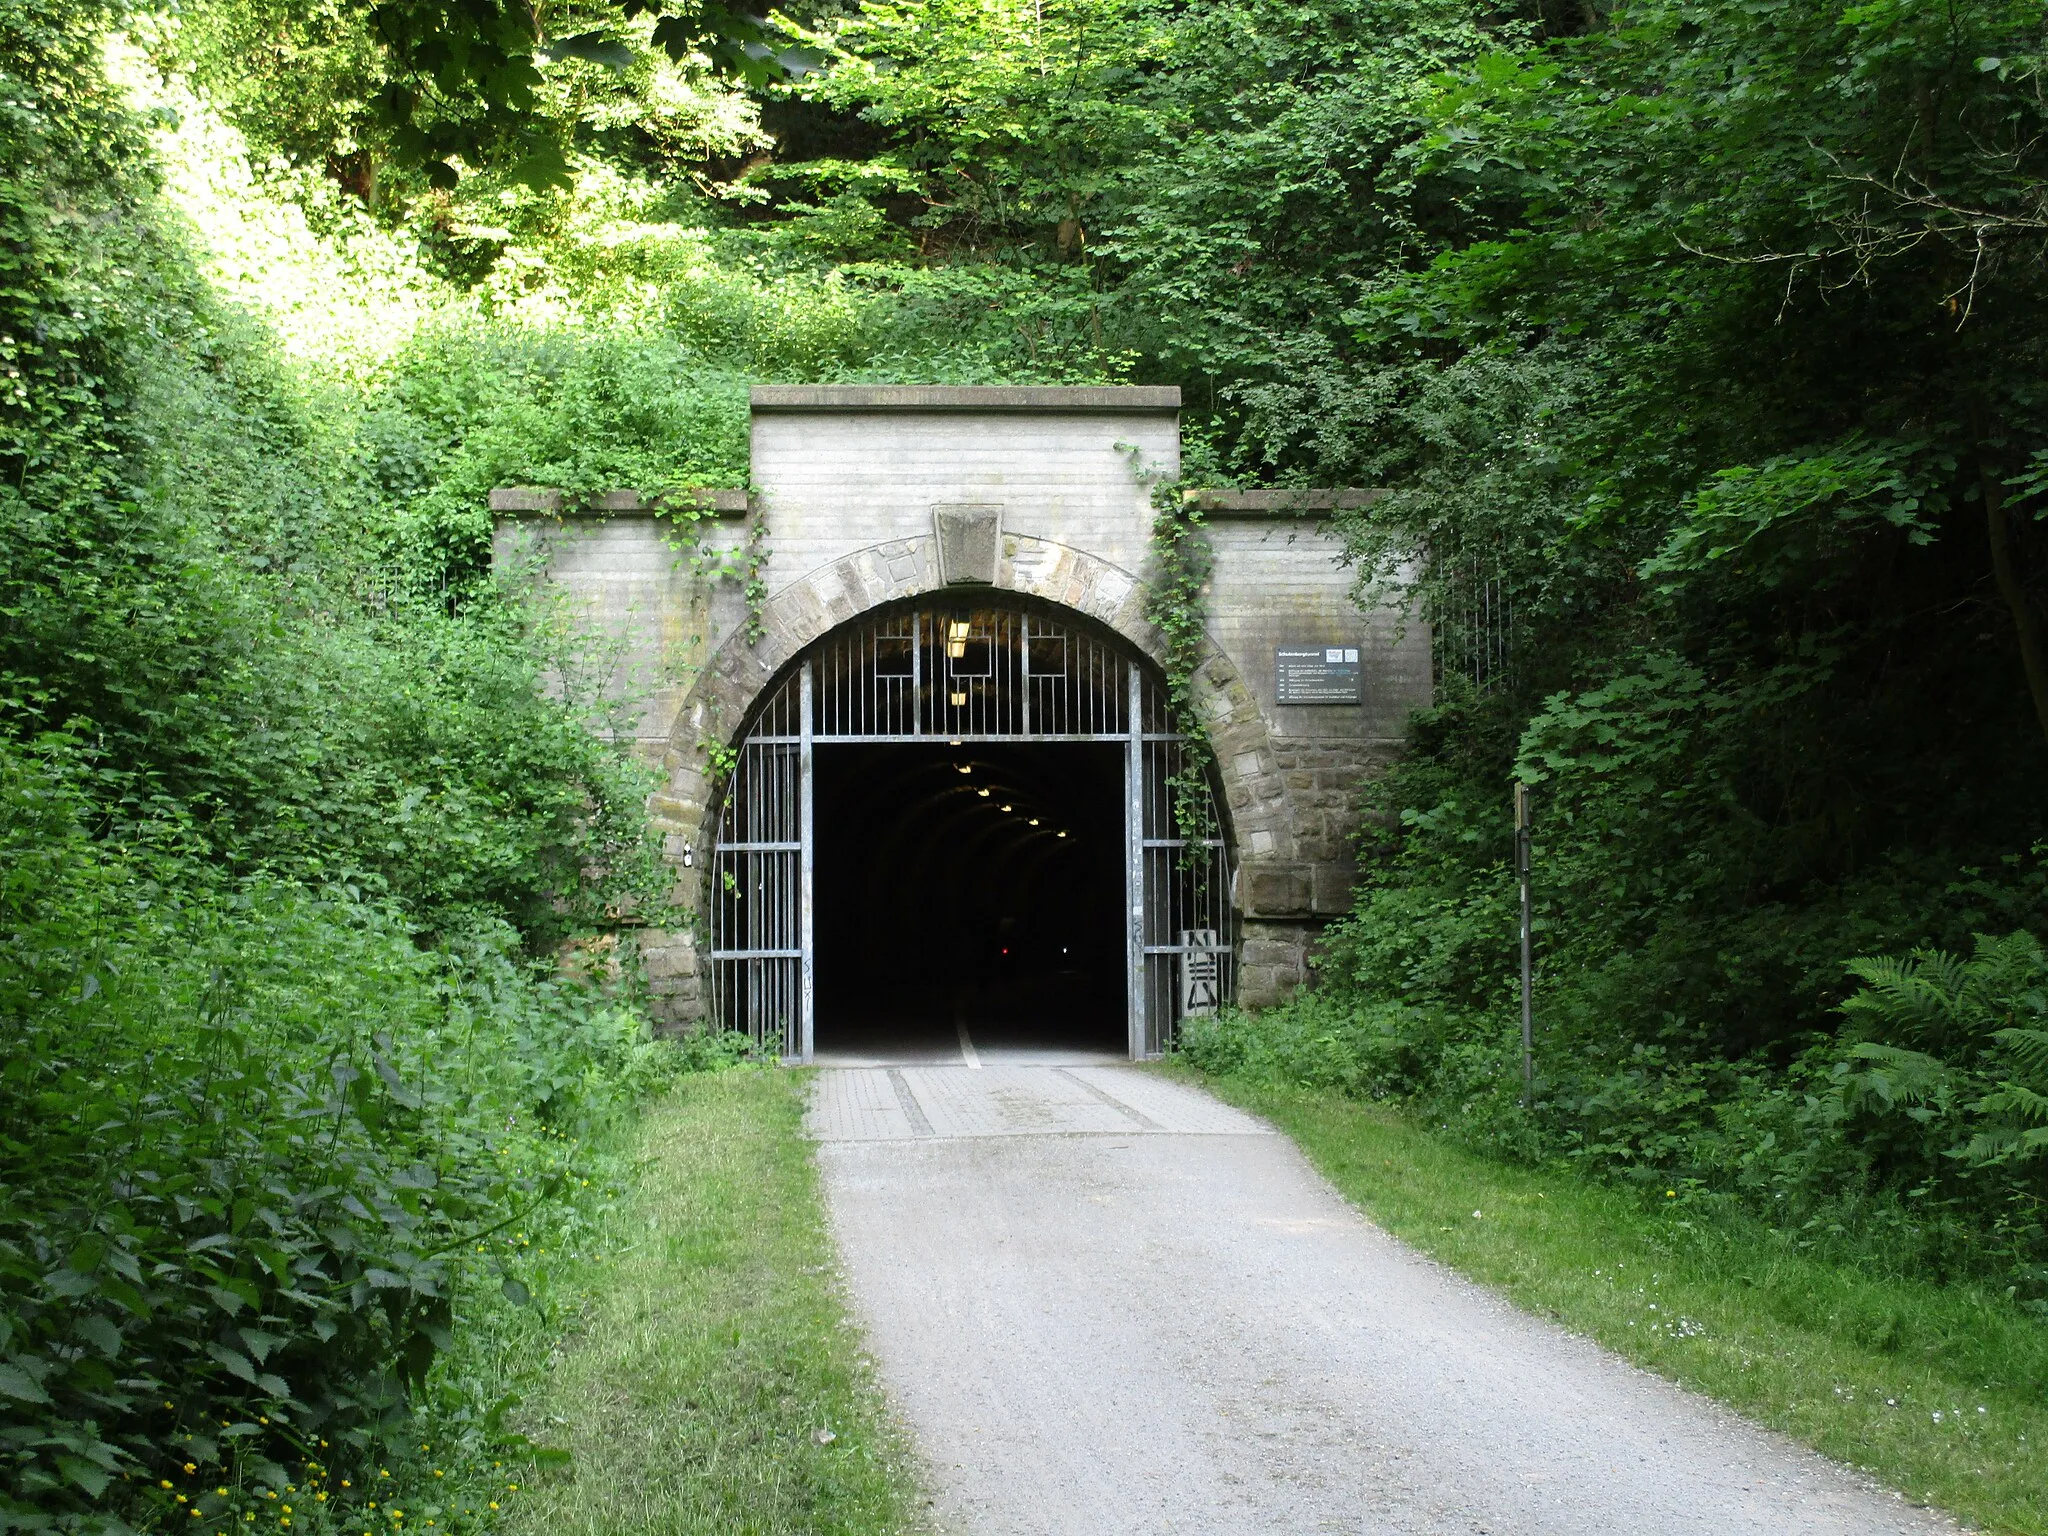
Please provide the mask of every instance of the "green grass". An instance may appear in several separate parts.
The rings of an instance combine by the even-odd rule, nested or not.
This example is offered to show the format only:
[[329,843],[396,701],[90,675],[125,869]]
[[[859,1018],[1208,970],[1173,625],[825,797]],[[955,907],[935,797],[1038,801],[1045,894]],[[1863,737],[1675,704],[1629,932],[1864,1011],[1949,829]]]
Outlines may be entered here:
[[1699,1220],[1680,1209],[1646,1209],[1640,1197],[1559,1171],[1533,1170],[1487,1160],[1438,1138],[1400,1112],[1313,1091],[1202,1077],[1217,1095],[1263,1115],[1289,1134],[1342,1192],[1388,1232],[1520,1304],[1871,1475],[1920,1502],[1951,1511],[1992,1532],[2048,1536],[2048,1327],[1977,1290],[1873,1277],[1806,1256],[1762,1228]]
[[741,1070],[692,1077],[650,1108],[640,1128],[636,1177],[571,1276],[558,1276],[550,1289],[582,1292],[566,1337],[558,1333],[519,1414],[524,1431],[573,1455],[566,1470],[537,1477],[507,1506],[504,1530],[515,1536],[631,1536],[635,1533],[832,1533],[850,1536],[915,1529],[923,1503],[908,1456],[863,1360],[834,1276],[836,1265],[801,1119],[807,1073]]

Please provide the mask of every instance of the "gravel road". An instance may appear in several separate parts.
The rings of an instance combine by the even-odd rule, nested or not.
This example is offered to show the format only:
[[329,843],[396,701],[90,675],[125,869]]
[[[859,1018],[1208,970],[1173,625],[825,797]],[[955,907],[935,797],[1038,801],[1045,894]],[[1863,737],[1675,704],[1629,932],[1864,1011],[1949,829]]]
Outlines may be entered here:
[[961,1536],[1355,1532],[1519,1536],[1919,1536],[1956,1529],[1842,1469],[1496,1299],[1394,1241],[1350,1208],[1279,1134],[1203,1093],[1126,1066],[937,1066],[820,1071],[810,1119],[847,1278],[883,1377],[931,1470],[939,1528]]

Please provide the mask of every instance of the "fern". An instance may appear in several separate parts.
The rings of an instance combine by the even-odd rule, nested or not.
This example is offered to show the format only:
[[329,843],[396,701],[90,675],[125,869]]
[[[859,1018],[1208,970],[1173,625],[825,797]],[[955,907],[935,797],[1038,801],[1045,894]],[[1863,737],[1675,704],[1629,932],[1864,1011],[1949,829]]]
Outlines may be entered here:
[[1864,957],[1850,962],[1849,971],[1867,984],[1866,989],[1843,1003],[1842,1012],[1860,1022],[1867,1022],[1871,1032],[1926,1043],[1943,1042],[1965,1027],[1964,1012],[1969,976],[1967,963],[1958,957],[1937,951],[1915,951],[1907,960],[1894,957]]
[[1993,1038],[2010,1052],[2017,1063],[2025,1070],[2048,1077],[2048,1029],[2010,1028],[1994,1032]]
[[1946,1154],[1973,1169],[2015,1164],[2048,1155],[2048,954],[2032,934],[2020,932],[2000,938],[1980,935],[1969,958],[1919,950],[1906,957],[1864,957],[1848,967],[1866,986],[1841,1007],[1855,1037],[1844,1042],[1833,1070],[1835,1109],[1843,1115],[1904,1115],[1931,1127],[1941,1121],[1962,1135]]
[[1935,1057],[1915,1051],[1868,1041],[1853,1044],[1835,1070],[1842,1103],[1845,1110],[1886,1112],[1896,1108],[1932,1105],[1945,1107],[1952,1087],[1952,1076],[1946,1064]]
[[2048,1152],[2048,1126],[2020,1130],[2009,1127],[1998,1127],[1975,1134],[1967,1142],[1951,1151],[1951,1155],[1973,1167],[1985,1167],[2023,1163]]
[[1980,1100],[1975,1107],[1980,1111],[1996,1114],[2010,1114],[2029,1125],[2048,1126],[2048,1095],[2020,1083],[2006,1081],[1993,1093]]

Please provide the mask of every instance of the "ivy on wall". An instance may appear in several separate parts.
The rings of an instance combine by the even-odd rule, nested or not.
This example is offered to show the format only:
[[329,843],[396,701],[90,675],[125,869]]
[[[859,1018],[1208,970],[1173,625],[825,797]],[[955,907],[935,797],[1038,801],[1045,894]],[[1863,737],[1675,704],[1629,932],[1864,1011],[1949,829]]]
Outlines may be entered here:
[[742,632],[748,646],[762,639],[766,588],[763,573],[769,553],[764,510],[750,488],[746,543],[733,549],[714,549],[707,543],[703,525],[718,517],[712,499],[714,488],[692,488],[657,497],[658,512],[671,547],[688,556],[693,574],[706,586],[727,578],[740,583],[748,617]]
[[1211,789],[1214,755],[1206,723],[1194,701],[1194,677],[1203,655],[1207,617],[1207,588],[1214,561],[1201,508],[1182,490],[1176,477],[1157,477],[1151,490],[1154,513],[1151,541],[1156,573],[1149,585],[1144,614],[1160,635],[1170,715],[1184,741],[1177,769],[1167,777],[1177,835],[1184,840],[1180,861],[1185,869],[1208,868],[1202,845],[1218,834]]

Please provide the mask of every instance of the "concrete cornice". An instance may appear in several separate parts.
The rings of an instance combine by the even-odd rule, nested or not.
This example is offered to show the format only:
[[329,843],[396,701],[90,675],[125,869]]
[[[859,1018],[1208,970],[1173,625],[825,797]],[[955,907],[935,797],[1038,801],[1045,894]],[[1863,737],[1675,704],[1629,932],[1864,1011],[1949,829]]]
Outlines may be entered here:
[[490,492],[490,509],[497,513],[548,515],[558,517],[603,517],[621,515],[652,515],[658,511],[693,506],[721,517],[744,517],[750,508],[749,493],[742,489],[718,488],[687,488],[663,491],[613,490],[571,499],[559,490],[541,487],[499,487]]
[[1312,519],[1336,510],[1366,507],[1388,493],[1381,489],[1347,488],[1270,488],[1245,490],[1239,489],[1192,490],[1186,493],[1189,503],[1213,519]]
[[[573,499],[556,488],[515,486],[495,488],[490,494],[490,509],[495,513],[577,517],[651,515],[661,510],[694,505],[721,518],[744,517],[752,507],[748,491],[732,488],[688,488],[654,492],[624,489],[593,493]],[[1185,493],[1190,504],[1214,520],[1315,519],[1333,511],[1366,507],[1386,494],[1385,490],[1357,488],[1195,489]],[[992,390],[988,393],[1050,395],[1175,394],[1172,390],[1113,389],[1091,390]],[[1128,410],[1132,407],[1083,403],[1079,408],[1065,405],[993,407],[1005,410]],[[879,408],[909,410],[973,410],[979,406],[899,405]],[[771,410],[803,411],[814,408],[805,405],[775,406]],[[864,410],[877,407],[850,405],[816,408]],[[982,392],[949,390],[940,393]]]
[[1181,408],[1181,394],[1178,386],[1044,386],[754,385],[749,396],[754,414],[920,412],[1007,414],[1174,414]]

